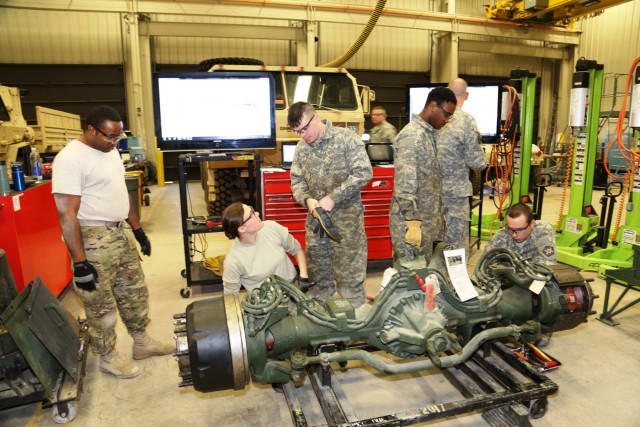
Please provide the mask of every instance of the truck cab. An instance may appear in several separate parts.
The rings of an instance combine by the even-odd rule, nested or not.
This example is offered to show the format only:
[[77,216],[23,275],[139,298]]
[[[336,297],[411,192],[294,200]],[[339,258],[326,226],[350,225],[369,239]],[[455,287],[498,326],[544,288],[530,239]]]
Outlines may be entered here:
[[287,122],[287,117],[289,106],[298,101],[308,102],[314,106],[321,118],[330,120],[334,126],[350,128],[361,136],[364,131],[365,114],[369,112],[370,102],[373,98],[373,92],[366,86],[358,86],[355,78],[343,68],[307,67],[283,66],[237,65],[216,64],[211,67],[209,71],[270,72],[273,76],[275,81],[276,115],[276,141],[296,141],[301,138],[293,133]]

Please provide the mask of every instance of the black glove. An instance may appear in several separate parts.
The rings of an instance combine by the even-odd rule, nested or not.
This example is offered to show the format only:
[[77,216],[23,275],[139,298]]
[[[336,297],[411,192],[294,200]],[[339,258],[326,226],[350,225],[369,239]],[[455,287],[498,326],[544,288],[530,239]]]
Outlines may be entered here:
[[136,239],[141,246],[141,251],[143,255],[150,256],[151,254],[151,245],[150,241],[145,233],[142,228],[140,228],[136,230],[133,230],[133,233]]
[[91,292],[96,290],[96,286],[98,279],[98,274],[95,268],[86,260],[82,261],[73,264],[74,270],[74,275],[73,279],[77,287],[86,291]]
[[341,237],[335,228],[328,214],[321,207],[317,207],[313,212],[313,216],[318,222],[318,224],[314,230],[314,233],[318,235],[320,238],[324,238],[326,236],[339,243],[341,242]]
[[297,276],[296,280],[298,288],[304,293],[307,293],[311,284],[308,278],[304,278],[299,276]]

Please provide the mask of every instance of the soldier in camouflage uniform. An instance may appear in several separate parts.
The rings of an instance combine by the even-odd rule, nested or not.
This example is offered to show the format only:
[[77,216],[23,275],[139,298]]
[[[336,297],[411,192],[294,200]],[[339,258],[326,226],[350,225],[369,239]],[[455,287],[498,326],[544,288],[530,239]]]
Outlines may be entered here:
[[472,184],[469,179],[470,169],[480,171],[486,168],[487,163],[484,151],[480,145],[479,133],[476,121],[471,115],[461,109],[468,96],[467,84],[463,79],[457,78],[450,82],[449,87],[457,97],[457,105],[454,115],[447,125],[443,128],[438,137],[438,156],[441,167],[443,190],[442,194],[443,202],[443,213],[445,221],[445,229],[444,242],[449,244],[456,248],[464,248],[467,261],[469,258],[469,238],[470,208],[469,198],[472,194]]
[[[495,233],[484,250],[490,250],[494,248],[504,248],[512,250],[526,259],[538,264],[547,265],[553,265],[557,263],[557,253],[554,227],[542,221],[535,221],[530,207],[523,203],[518,203],[511,206],[506,212],[506,226]],[[546,347],[550,342],[552,333],[541,333],[541,337],[535,344],[539,347]]]
[[423,110],[408,123],[397,136],[394,143],[394,192],[391,205],[390,220],[390,231],[395,257],[402,257],[409,248],[408,244],[416,245],[417,241],[410,239],[406,241],[410,234],[418,234],[427,259],[431,258],[433,242],[443,239],[444,229],[444,221],[442,217],[442,184],[440,166],[438,162],[436,138],[438,130],[444,126],[455,111],[456,97],[450,89],[439,86],[430,92]]
[[511,206],[508,210],[506,216],[506,226],[495,233],[484,250],[489,250],[495,248],[507,248],[519,254],[524,258],[543,265],[552,265],[557,263],[557,254],[555,238],[555,232],[552,226],[542,221],[535,221],[531,210],[528,205],[522,203],[518,203]]
[[[310,288],[309,295],[323,302],[332,297],[336,290],[356,308],[366,301],[364,286],[367,262],[367,239],[365,234],[363,208],[360,191],[372,178],[372,168],[363,144],[357,134],[350,130],[332,126],[330,121],[321,119],[310,104],[299,102],[289,107],[288,122],[291,127],[302,139],[297,145],[290,172],[292,192],[296,200],[308,210],[306,222],[306,252],[310,282],[315,285]],[[311,213],[320,206],[328,213],[336,230],[342,237],[341,243],[313,234],[317,224]]]
[[395,127],[386,121],[387,115],[386,110],[381,106],[374,106],[371,111],[371,121],[374,126],[370,132],[370,143],[393,143],[394,139],[397,135],[397,131]]
[[170,342],[162,343],[147,336],[149,295],[135,242],[140,242],[142,253],[150,257],[151,245],[141,226],[126,186],[124,166],[115,147],[123,132],[122,120],[116,110],[107,106],[98,106],[89,113],[85,130],[79,140],[70,141],[54,160],[53,191],[64,239],[73,262],[75,291],[83,302],[88,323],[92,350],[100,356],[99,370],[120,378],[133,378],[139,374],[139,368],[119,357],[116,351],[116,317],[118,313],[134,340],[132,355],[135,360],[151,356],[170,354],[175,347]]

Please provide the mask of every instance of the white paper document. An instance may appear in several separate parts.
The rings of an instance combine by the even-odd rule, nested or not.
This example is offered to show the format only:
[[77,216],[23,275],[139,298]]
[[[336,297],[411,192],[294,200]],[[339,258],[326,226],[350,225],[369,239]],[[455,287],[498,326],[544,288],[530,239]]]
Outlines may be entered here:
[[541,280],[534,280],[529,287],[529,291],[530,290],[536,294],[540,294],[546,283],[545,281]]
[[466,258],[464,249],[456,249],[444,251],[444,255],[448,273],[452,283],[461,301],[466,301],[479,296],[469,277],[466,266]]

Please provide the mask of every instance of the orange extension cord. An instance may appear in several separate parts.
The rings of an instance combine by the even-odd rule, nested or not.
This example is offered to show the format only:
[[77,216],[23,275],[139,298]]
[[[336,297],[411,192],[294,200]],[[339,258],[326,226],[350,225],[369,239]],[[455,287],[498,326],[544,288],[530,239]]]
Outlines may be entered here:
[[[627,83],[625,89],[625,93],[620,110],[616,127],[610,138],[604,153],[603,165],[608,175],[614,179],[623,179],[623,189],[621,195],[621,202],[618,207],[615,224],[611,236],[613,242],[617,241],[617,235],[620,227],[622,215],[625,203],[624,202],[629,185],[633,180],[637,169],[637,165],[640,160],[640,150],[626,147],[623,140],[624,125],[628,99],[634,76],[633,75],[636,68],[640,62],[640,56],[638,56],[631,65],[627,78]],[[617,147],[621,156],[630,164],[629,170],[626,174],[619,175],[609,171],[607,159],[614,140],[617,140]]]
[[[498,196],[498,208],[494,217],[490,224],[489,235],[493,235],[493,225],[496,219],[502,217],[503,210],[511,189],[511,185],[510,178],[513,165],[513,154],[516,144],[517,128],[514,128],[513,134],[509,139],[505,138],[498,144],[493,146],[491,156],[492,161],[487,169],[485,177],[485,182],[489,182],[489,176],[490,170],[495,170],[495,185],[488,184],[488,187],[495,190]],[[518,99],[517,94],[517,90],[511,86],[506,85],[502,87],[509,91],[510,99],[509,113],[505,122],[502,128],[502,133],[504,136],[510,127],[513,116],[513,111],[515,103]]]

